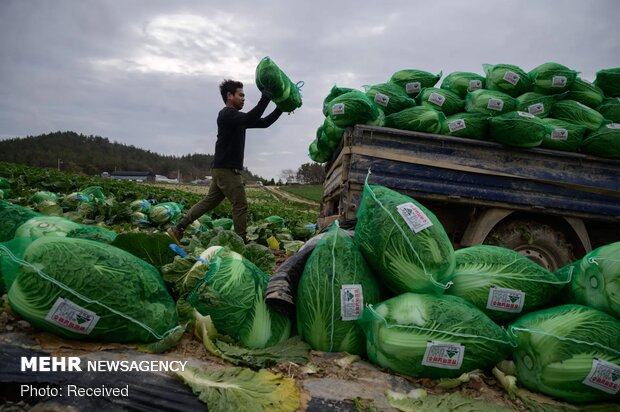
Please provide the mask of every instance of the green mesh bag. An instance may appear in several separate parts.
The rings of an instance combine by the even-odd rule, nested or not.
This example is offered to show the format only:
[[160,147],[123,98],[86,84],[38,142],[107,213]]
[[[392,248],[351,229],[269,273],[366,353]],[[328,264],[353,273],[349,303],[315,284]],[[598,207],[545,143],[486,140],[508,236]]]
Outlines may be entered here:
[[603,102],[604,94],[601,89],[590,82],[579,78],[577,78],[569,90],[566,98],[572,100],[579,102],[591,108],[595,108]]
[[486,78],[476,73],[466,72],[453,72],[445,77],[442,82],[440,88],[449,90],[459,95],[460,99],[465,99],[468,92],[470,92],[481,89],[485,89],[486,83]]
[[355,240],[378,280],[395,293],[413,292],[442,294],[449,285],[453,275],[454,263],[454,249],[443,227],[434,214],[419,203],[409,197],[382,186],[371,186],[366,182],[357,216],[357,223],[355,231]]
[[340,141],[344,133],[344,129],[336,126],[332,119],[328,117],[326,117],[323,123],[322,128],[323,132],[329,140],[335,142],[337,145]]
[[417,98],[418,103],[423,106],[429,107],[442,112],[447,115],[457,113],[463,110],[464,104],[463,100],[459,96],[459,95],[449,90],[436,88],[425,88],[420,93]]
[[554,118],[567,121],[576,124],[584,126],[589,130],[592,131],[599,129],[604,122],[604,117],[599,112],[580,103],[572,100],[561,100],[554,104],[550,115]]
[[391,77],[389,81],[403,87],[409,96],[414,98],[425,88],[430,87],[434,87],[441,77],[442,73],[435,75],[425,71],[413,69],[406,69],[395,72]]
[[277,107],[284,112],[291,112],[302,106],[302,99],[298,88],[280,68],[276,64],[273,60],[268,57],[264,57],[259,63],[256,69],[256,83],[258,88],[262,91],[266,89],[273,93],[272,100]]
[[317,130],[316,135],[317,146],[320,151],[327,153],[332,153],[336,148],[338,143],[336,141],[330,140],[324,131],[322,124]]
[[581,147],[581,150],[586,153],[612,159],[620,159],[620,124],[616,123],[612,123],[603,126],[594,132],[590,133],[584,140]]
[[620,97],[620,67],[616,67],[618,68],[613,68],[601,70],[596,73],[596,78],[594,82],[594,85],[598,86],[604,93],[606,97]]
[[588,253],[581,259],[562,268],[557,271],[559,277],[572,277],[569,289],[571,302],[588,306],[606,312],[620,320],[620,242],[614,242],[600,247]]
[[104,195],[103,190],[100,186],[89,186],[89,187],[82,189],[80,192],[90,200],[88,201],[100,201],[102,202],[106,200],[106,196]]
[[22,224],[35,217],[43,216],[30,209],[17,205],[15,205],[7,201],[0,200],[0,242],[5,242],[13,239],[15,232]]
[[385,115],[389,115],[400,111],[407,108],[416,106],[415,100],[409,97],[404,88],[391,82],[378,84],[367,86],[366,95],[376,104],[382,109]]
[[379,286],[362,255],[349,235],[334,224],[315,247],[307,261],[297,289],[296,308],[298,334],[315,350],[330,352],[345,352],[362,355],[366,348],[366,340],[362,330],[357,321],[365,305],[378,303],[380,297]]
[[394,114],[385,117],[385,126],[398,129],[430,133],[440,133],[442,125],[445,120],[445,116],[442,112],[423,106],[418,106],[412,108],[406,109]]
[[516,345],[512,352],[512,358],[516,367],[516,375],[518,382],[528,389],[571,403],[582,403],[608,400],[617,404],[620,400],[620,394],[608,393],[602,390],[604,382],[617,382],[618,378],[613,378],[620,364],[620,321],[601,311],[580,305],[571,304],[554,307],[526,314],[509,325],[508,333]]
[[492,65],[484,64],[483,68],[486,74],[486,85],[487,89],[501,91],[513,97],[516,97],[532,90],[532,86],[530,78],[523,70],[518,67],[513,65],[503,64]]
[[587,130],[584,126],[578,125],[561,120],[550,118],[541,119],[547,128],[547,132],[541,144],[541,147],[550,149],[577,152],[581,145]]
[[150,221],[156,224],[162,224],[171,223],[175,224],[177,219],[180,215],[183,209],[183,205],[175,202],[163,202],[152,206],[148,214]]
[[477,307],[494,321],[501,324],[513,320],[526,313],[543,308],[557,296],[571,278],[562,278],[545,269],[528,258],[510,249],[488,245],[478,245],[460,249],[455,252],[456,264],[453,284],[445,293],[463,298]]
[[512,112],[499,116],[489,118],[489,134],[490,140],[498,142],[510,146],[528,148],[539,146],[542,142],[546,134],[547,130],[542,120],[528,113],[527,112]]
[[35,327],[66,338],[97,341],[128,342],[155,342],[180,329],[175,303],[165,287],[159,271],[153,266],[127,252],[107,244],[88,240],[63,237],[41,237],[37,239],[19,238],[0,245],[0,265],[3,277],[7,285],[9,302],[13,310]]
[[264,293],[269,277],[252,263],[237,253],[225,248],[220,248],[213,257],[209,259],[204,278],[197,283],[189,294],[187,300],[201,315],[210,315],[218,332],[226,334],[238,341],[241,345],[251,348],[263,348],[275,345],[289,338],[291,331],[291,322],[285,315],[273,310],[265,304]]
[[328,115],[336,126],[343,128],[353,126],[356,124],[365,124],[378,119],[380,115],[380,110],[365,94],[360,91],[352,91],[341,95],[333,99],[328,105],[327,109]]
[[63,217],[53,216],[38,216],[30,219],[19,226],[15,231],[14,237],[27,237],[36,238],[46,236],[65,237],[71,232],[81,227],[81,225]]
[[47,191],[37,191],[32,197],[31,195],[30,201],[36,205],[40,204],[44,202],[49,201],[56,203],[59,199],[58,195],[54,193]]
[[486,140],[488,137],[488,115],[481,113],[470,113],[462,112],[447,117],[442,124],[441,134],[453,136],[464,137],[482,140]]
[[316,138],[309,146],[309,155],[310,159],[318,163],[324,163],[330,160],[331,159],[331,155],[330,154],[319,151],[318,146],[318,142]]
[[535,92],[529,92],[522,95],[517,98],[519,102],[518,110],[521,111],[527,112],[540,118],[547,117],[551,111],[553,104],[558,100],[566,97],[567,93],[549,95],[545,95]]
[[338,87],[334,85],[327,96],[324,98],[323,103],[323,108],[322,110],[324,115],[326,116],[328,115],[327,108],[328,104],[335,98],[345,93],[356,91],[356,89],[349,88],[343,87]]
[[468,112],[484,113],[492,116],[496,116],[516,110],[519,104],[518,100],[504,93],[494,90],[481,89],[468,93],[465,100],[465,111]]
[[577,76],[577,72],[567,67],[557,63],[549,62],[538,66],[530,71],[528,74],[533,86],[533,90],[538,93],[545,94],[551,94],[562,93],[570,90]]
[[438,296],[409,293],[405,293],[375,305],[369,305],[365,308],[360,322],[367,337],[367,348],[368,358],[374,363],[397,372],[420,378],[452,378],[477,369],[487,370],[510,355],[511,342],[505,331],[477,308],[459,297],[451,296]]
[[597,111],[602,114],[604,118],[609,120],[615,123],[620,123],[620,98],[608,98],[603,101],[601,105],[597,107]]

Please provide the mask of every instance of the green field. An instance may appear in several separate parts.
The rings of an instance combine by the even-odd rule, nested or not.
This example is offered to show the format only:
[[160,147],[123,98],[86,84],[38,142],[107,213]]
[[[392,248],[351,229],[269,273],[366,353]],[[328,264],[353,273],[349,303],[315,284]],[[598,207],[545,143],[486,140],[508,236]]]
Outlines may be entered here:
[[300,197],[319,203],[321,199],[323,191],[323,185],[288,185],[286,186],[281,186],[280,189],[287,192]]
[[[4,188],[0,194],[0,199],[4,198],[11,203],[33,209],[38,212],[49,215],[63,216],[82,223],[104,225],[118,232],[133,230],[165,229],[167,225],[142,225],[138,227],[132,222],[129,204],[136,199],[148,199],[154,204],[165,202],[174,202],[180,204],[185,212],[195,203],[207,194],[208,186],[140,183],[100,178],[62,172],[51,169],[34,168],[22,165],[0,162],[0,189]],[[318,208],[309,208],[307,204],[283,198],[272,193],[264,187],[248,187],[246,191],[249,205],[248,224],[252,225],[270,216],[276,215],[285,219],[287,227],[292,229],[316,222],[319,215]],[[63,202],[64,197],[94,186],[100,187],[106,200],[87,210],[83,209],[68,208]],[[44,210],[33,203],[32,196],[39,191],[52,192],[58,196],[58,204]],[[226,199],[210,214],[214,219],[231,217],[231,205]],[[301,193],[311,193],[311,190],[302,191],[297,195],[305,198]],[[316,186],[317,194],[320,187]]]

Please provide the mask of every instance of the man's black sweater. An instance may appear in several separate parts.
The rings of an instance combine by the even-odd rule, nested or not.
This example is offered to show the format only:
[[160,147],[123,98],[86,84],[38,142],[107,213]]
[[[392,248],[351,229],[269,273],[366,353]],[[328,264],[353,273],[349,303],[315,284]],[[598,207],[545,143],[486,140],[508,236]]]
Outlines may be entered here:
[[277,108],[268,116],[261,118],[270,100],[269,98],[263,95],[257,105],[246,114],[234,108],[227,106],[220,111],[217,119],[218,131],[213,164],[213,168],[226,168],[243,170],[243,166],[245,142],[246,129],[251,128],[264,128],[268,127],[276,121],[283,112]]

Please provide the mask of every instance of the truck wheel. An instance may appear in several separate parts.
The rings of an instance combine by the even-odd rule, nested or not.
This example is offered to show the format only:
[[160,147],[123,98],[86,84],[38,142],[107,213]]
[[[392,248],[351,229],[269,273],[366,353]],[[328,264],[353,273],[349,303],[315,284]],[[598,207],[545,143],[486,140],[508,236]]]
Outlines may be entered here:
[[567,240],[563,233],[554,229],[548,225],[531,221],[518,220],[499,225],[493,229],[484,242],[486,244],[494,245],[512,249],[525,256],[546,269],[553,271],[573,262],[575,258],[573,254],[572,246]]

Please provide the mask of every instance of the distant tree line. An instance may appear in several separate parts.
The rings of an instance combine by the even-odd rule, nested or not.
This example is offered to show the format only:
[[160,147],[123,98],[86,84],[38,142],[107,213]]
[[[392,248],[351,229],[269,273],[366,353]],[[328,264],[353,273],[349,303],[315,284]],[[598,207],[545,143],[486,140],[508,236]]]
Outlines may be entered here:
[[[8,139],[0,141],[0,161],[23,164],[30,166],[59,169],[65,171],[89,175],[99,175],[104,172],[125,171],[148,171],[175,179],[180,172],[182,181],[187,182],[194,180],[200,180],[209,175],[213,156],[209,154],[190,154],[182,156],[162,155],[130,145],[110,141],[106,138],[91,135],[87,136],[70,131]],[[265,180],[249,172],[246,167],[245,174],[246,180]]]
[[292,169],[285,169],[280,172],[280,178],[277,183],[272,180],[267,184],[322,184],[325,179],[325,167],[318,163],[304,163],[296,171]]

